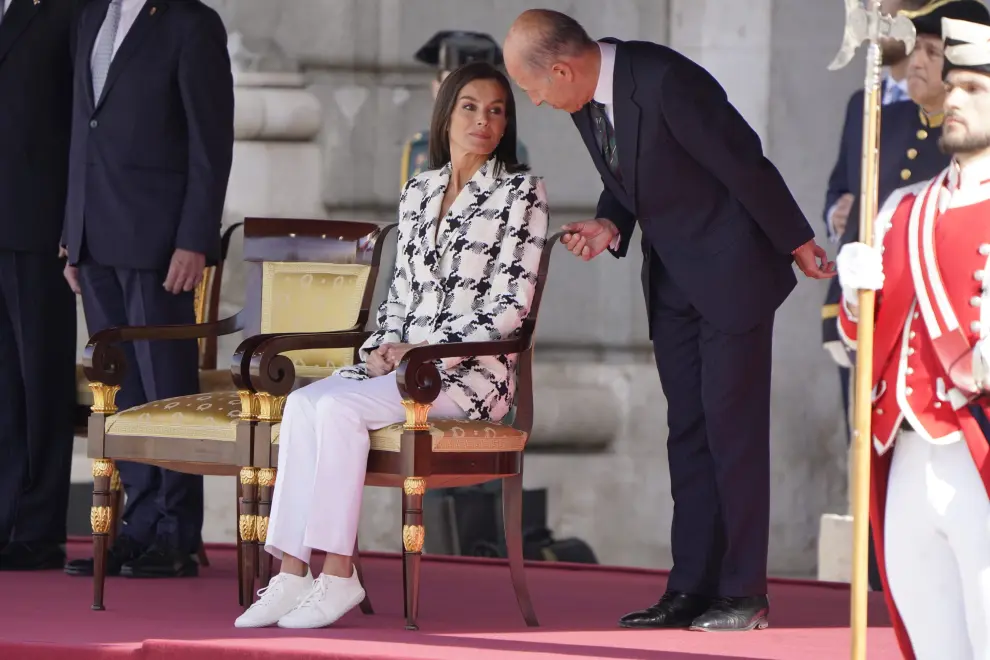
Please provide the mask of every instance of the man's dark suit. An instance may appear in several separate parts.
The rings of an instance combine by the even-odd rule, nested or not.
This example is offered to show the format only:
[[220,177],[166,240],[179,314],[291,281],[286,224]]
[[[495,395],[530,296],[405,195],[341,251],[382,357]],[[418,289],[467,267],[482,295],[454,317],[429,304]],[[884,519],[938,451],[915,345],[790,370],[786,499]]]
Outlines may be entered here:
[[[197,0],[148,0],[112,59],[101,98],[94,99],[91,58],[110,0],[93,0],[81,15],[74,81],[73,127],[64,241],[72,264],[77,264],[89,333],[117,325],[183,324],[194,323],[193,292],[169,293],[162,287],[176,248],[204,254],[208,264],[217,262],[221,219],[232,156],[233,140],[233,86],[224,25],[216,12]],[[194,551],[200,536],[203,512],[202,478],[143,465],[118,464],[127,497],[123,535],[143,545],[166,546],[180,554]],[[198,392],[197,349],[194,341],[127,344],[128,375],[116,400],[121,409],[164,398]]]
[[732,106],[718,82],[701,67],[672,50],[653,43],[609,41],[617,44],[613,84],[615,129],[621,183],[610,173],[597,146],[589,106],[572,115],[605,182],[596,215],[612,220],[621,232],[621,243],[614,256],[625,256],[637,219],[644,235],[644,284],[657,365],[668,406],[668,452],[674,510],[671,538],[674,563],[667,587],[671,590],[709,596],[749,597],[766,594],[770,479],[769,434],[772,327],[775,311],[796,285],[791,253],[815,235],[775,167],[764,157],[758,136]]
[[[65,542],[75,400],[76,301],[62,276],[63,263],[58,257],[58,238],[63,224],[71,106],[71,33],[77,3],[68,1],[35,4],[30,0],[14,0],[0,23],[0,547],[10,541],[8,552],[23,544],[44,545],[57,567],[61,562],[60,544]],[[0,568],[30,567],[31,557],[0,557]]]

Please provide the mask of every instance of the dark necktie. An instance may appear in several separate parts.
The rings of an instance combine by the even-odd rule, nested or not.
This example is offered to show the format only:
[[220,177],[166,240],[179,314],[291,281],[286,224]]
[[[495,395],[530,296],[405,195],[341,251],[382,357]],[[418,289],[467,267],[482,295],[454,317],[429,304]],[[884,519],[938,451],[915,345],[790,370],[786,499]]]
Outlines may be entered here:
[[592,100],[589,107],[595,128],[596,141],[602,154],[603,159],[610,171],[618,180],[622,179],[619,167],[615,136],[613,127],[609,119],[604,105],[596,101]]

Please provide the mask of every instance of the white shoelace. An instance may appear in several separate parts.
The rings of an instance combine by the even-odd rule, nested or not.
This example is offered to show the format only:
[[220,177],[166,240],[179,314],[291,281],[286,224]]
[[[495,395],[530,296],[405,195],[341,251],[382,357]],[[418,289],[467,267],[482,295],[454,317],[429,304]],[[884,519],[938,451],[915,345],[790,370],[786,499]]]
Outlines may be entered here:
[[297,607],[300,609],[309,606],[314,606],[324,599],[330,586],[332,579],[324,579],[325,576],[322,575],[314,581],[311,591],[302,599]]
[[264,604],[266,600],[273,598],[282,592],[286,579],[286,574],[280,574],[271,579],[268,586],[258,590],[257,595],[259,599],[251,607]]

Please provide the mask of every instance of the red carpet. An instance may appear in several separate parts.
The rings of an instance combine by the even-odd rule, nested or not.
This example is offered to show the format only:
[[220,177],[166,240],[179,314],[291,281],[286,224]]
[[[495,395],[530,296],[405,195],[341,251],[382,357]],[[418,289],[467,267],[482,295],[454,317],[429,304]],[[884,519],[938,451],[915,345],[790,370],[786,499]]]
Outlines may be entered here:
[[[527,573],[541,628],[526,628],[516,607],[506,565],[492,561],[424,559],[419,632],[404,631],[401,595],[401,563],[393,556],[369,553],[364,565],[368,590],[377,614],[368,617],[355,610],[331,628],[317,631],[285,631],[275,628],[241,631],[231,625],[240,611],[236,600],[236,558],[231,548],[210,547],[211,567],[203,570],[199,578],[161,581],[107,580],[106,612],[90,612],[91,582],[54,572],[27,574],[0,573],[0,591],[5,599],[0,611],[0,658],[7,660],[54,660],[61,657],[89,660],[280,660],[374,660],[415,659],[460,660],[572,658],[630,658],[676,660],[837,659],[849,656],[848,589],[833,584],[776,580],[771,586],[771,626],[768,630],[736,634],[619,630],[615,626],[616,617],[654,601],[663,589],[665,577],[661,572],[532,564]],[[872,594],[868,653],[871,660],[899,657],[881,598]],[[88,546],[72,544],[70,556],[84,556]]]

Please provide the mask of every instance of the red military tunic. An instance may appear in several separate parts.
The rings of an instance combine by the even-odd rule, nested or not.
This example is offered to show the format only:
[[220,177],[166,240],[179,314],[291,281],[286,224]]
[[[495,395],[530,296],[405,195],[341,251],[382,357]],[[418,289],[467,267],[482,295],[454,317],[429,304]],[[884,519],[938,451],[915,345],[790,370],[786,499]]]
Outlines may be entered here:
[[[965,441],[990,495],[990,465],[988,443],[967,405],[973,390],[970,348],[990,332],[990,299],[984,293],[990,283],[990,169],[985,165],[960,172],[955,162],[941,174],[901,199],[888,222],[878,217],[876,244],[882,245],[885,286],[877,292],[874,339],[871,486],[870,514],[879,570],[885,586],[885,596],[901,649],[906,658],[914,658],[910,641],[893,602],[887,582],[883,548],[887,482],[897,432],[905,420],[925,439],[938,445]],[[840,335],[855,350],[857,327],[843,299],[838,320]],[[981,399],[979,405],[990,416],[990,405]],[[947,375],[944,363],[952,370],[952,379]]]

